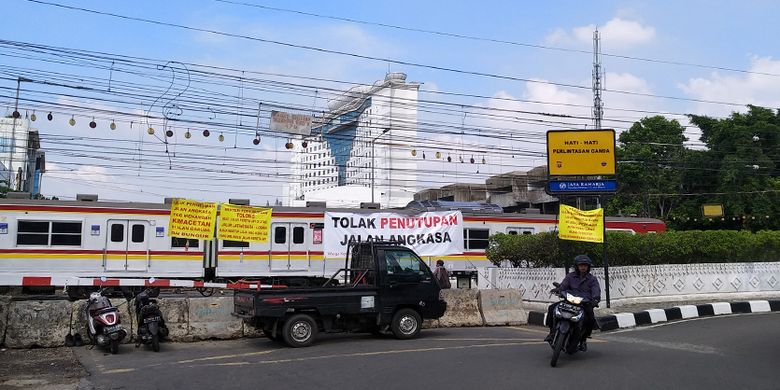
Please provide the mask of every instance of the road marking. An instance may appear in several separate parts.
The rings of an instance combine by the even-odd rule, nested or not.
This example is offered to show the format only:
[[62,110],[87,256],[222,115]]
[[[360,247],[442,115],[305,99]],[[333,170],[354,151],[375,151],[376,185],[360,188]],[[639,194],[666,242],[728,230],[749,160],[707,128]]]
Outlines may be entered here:
[[520,327],[513,327],[511,326],[506,328],[511,329],[512,329],[524,331],[532,333],[545,334],[545,335],[549,333],[548,331],[544,330],[540,330],[528,328]]
[[202,361],[216,360],[225,359],[237,358],[241,357],[254,356],[266,354],[276,351],[277,350],[269,350],[265,351],[253,352],[248,353],[236,354],[215,356],[200,358],[185,360],[178,361],[174,363],[181,364],[192,363]]
[[136,368],[126,368],[124,369],[114,369],[103,371],[101,372],[104,374],[114,374],[131,372],[136,371]]
[[355,353],[328,355],[272,360],[263,360],[255,362],[221,363],[211,363],[189,366],[192,367],[215,366],[257,365],[266,364],[275,364],[295,362],[299,362],[337,358],[362,357],[395,354],[400,354],[421,352],[444,351],[464,349],[514,346],[533,345],[548,344],[541,340],[539,341],[501,343],[480,344],[463,346],[441,347],[383,351]]
[[539,341],[539,338],[427,338],[425,339],[421,339],[421,341],[481,341],[503,341],[507,342],[512,341]]
[[636,338],[617,336],[619,337],[611,337],[614,341],[626,343],[645,345],[665,349],[675,350],[696,353],[705,354],[724,355],[720,351],[715,348],[710,346],[676,342],[667,342],[647,340]]

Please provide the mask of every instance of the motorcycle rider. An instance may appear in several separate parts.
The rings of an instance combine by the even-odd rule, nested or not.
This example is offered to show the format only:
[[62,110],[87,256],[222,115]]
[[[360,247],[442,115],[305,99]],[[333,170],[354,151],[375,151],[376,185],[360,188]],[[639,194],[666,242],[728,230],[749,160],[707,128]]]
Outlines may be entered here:
[[[551,290],[550,293],[568,292],[589,300],[589,304],[583,306],[585,315],[582,338],[579,345],[579,349],[583,351],[587,350],[587,346],[586,339],[590,336],[595,323],[595,317],[593,309],[597,305],[600,300],[600,285],[597,279],[590,272],[592,265],[591,259],[586,255],[579,255],[575,257],[575,270],[567,275],[560,284],[560,286]],[[544,340],[548,342],[553,339],[555,330],[555,321],[554,312],[555,308],[561,301],[551,304],[548,308],[548,313],[547,318],[550,329],[550,333]]]

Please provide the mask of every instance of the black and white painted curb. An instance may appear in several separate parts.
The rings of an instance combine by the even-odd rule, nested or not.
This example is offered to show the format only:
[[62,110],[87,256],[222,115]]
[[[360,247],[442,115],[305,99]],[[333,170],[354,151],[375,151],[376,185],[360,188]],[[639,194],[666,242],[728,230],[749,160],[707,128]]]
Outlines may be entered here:
[[[611,315],[597,317],[598,326],[601,331],[605,331],[653,324],[699,317],[725,315],[729,314],[758,313],[780,311],[780,301],[756,300],[743,302],[720,302],[708,304],[675,306],[667,309],[650,309],[633,313],[619,313]],[[546,326],[547,312],[529,311],[528,324],[533,325]]]

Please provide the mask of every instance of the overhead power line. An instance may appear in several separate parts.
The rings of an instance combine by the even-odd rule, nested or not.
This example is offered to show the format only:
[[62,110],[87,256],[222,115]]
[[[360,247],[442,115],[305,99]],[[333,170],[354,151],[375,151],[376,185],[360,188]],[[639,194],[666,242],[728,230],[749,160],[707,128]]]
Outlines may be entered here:
[[[204,28],[189,26],[181,24],[125,15],[79,7],[37,0],[25,0],[29,2],[59,8],[145,23],[234,38],[323,53],[331,54],[414,67],[424,68],[441,71],[504,80],[549,85],[582,90],[591,90],[589,86],[547,81],[485,72],[459,69],[436,65],[418,63],[409,61],[365,55],[356,53],[288,42]],[[605,92],[636,96],[711,104],[731,106],[745,106],[741,103],[680,97],[611,89],[604,89]]]
[[[389,24],[385,23],[331,15],[327,15],[304,11],[229,0],[213,0],[223,3],[256,8],[270,11],[297,14],[311,17],[341,21],[358,24],[375,26],[403,31],[414,32],[446,37],[477,41],[481,41],[514,46],[554,51],[593,55],[592,51],[536,44],[465,34]],[[698,68],[776,77],[780,77],[780,74],[747,70],[743,69],[696,63],[681,61],[657,59],[601,52],[602,56],[645,62]]]

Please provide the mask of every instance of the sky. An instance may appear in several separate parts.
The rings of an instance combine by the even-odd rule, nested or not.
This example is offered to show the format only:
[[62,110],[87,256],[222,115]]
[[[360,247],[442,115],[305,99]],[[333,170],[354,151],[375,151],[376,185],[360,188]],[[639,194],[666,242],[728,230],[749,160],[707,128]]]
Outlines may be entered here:
[[[101,199],[160,202],[164,196],[216,201],[247,197],[255,204],[285,202],[282,185],[290,179],[287,139],[264,132],[269,118],[263,103],[305,112],[324,110],[331,91],[381,80],[388,71],[406,73],[410,81],[420,82],[420,142],[394,146],[452,156],[456,164],[430,158],[417,161],[422,174],[419,190],[459,182],[483,183],[488,176],[544,164],[544,132],[567,128],[591,128],[593,30],[601,33],[604,116],[603,127],[623,131],[644,116],[661,114],[688,126],[687,113],[724,117],[751,104],[780,108],[780,65],[775,38],[780,35],[780,25],[774,22],[780,3],[772,1],[568,1],[546,2],[483,1],[394,1],[392,5],[361,1],[132,1],[7,0],[0,31],[0,110],[12,111],[18,76],[36,81],[20,83],[20,112],[29,115],[35,109],[39,119],[30,125],[38,130],[48,159],[42,194],[68,199],[79,193],[98,193]],[[144,73],[133,74],[119,63],[125,58],[146,59]],[[185,89],[202,99],[200,112],[189,110],[181,101]],[[195,122],[161,121],[163,106]],[[115,92],[109,96],[72,88],[77,85],[109,89],[110,82]],[[94,60],[68,58],[69,49],[93,52]],[[59,54],[44,56],[26,44],[59,48]],[[697,128],[687,126],[690,147],[700,147]],[[146,99],[122,90],[123,83],[143,88]],[[175,135],[164,143],[163,129],[172,129]],[[47,110],[55,113],[52,121],[41,120]],[[468,166],[470,156],[487,163]],[[279,87],[279,82],[295,83],[298,88]],[[51,84],[67,79],[68,88]],[[203,129],[210,129],[215,134],[203,138]],[[148,127],[157,128],[154,136],[145,133]],[[251,144],[257,133],[260,145]],[[189,128],[192,138],[182,137]]]

